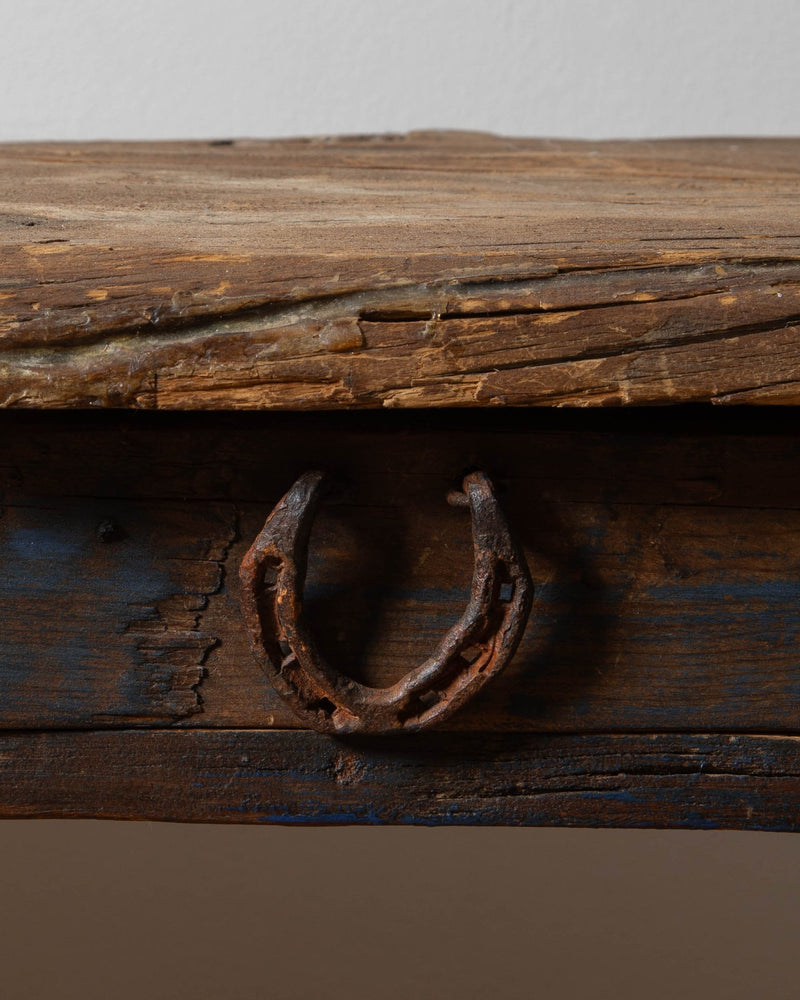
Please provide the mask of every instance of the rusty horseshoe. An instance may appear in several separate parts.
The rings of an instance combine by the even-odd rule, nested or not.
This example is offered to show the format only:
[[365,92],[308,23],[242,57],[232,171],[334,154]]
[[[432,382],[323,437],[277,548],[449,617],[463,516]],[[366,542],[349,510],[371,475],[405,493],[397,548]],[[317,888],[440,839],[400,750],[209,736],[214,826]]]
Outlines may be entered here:
[[462,618],[445,634],[434,655],[388,688],[369,687],[342,674],[323,660],[303,617],[303,593],[307,564],[309,538],[324,474],[313,470],[301,476],[276,506],[240,565],[242,609],[254,655],[277,691],[305,723],[316,730],[338,734],[366,733],[377,734],[418,731],[451,715],[509,662],[522,636],[532,603],[532,583],[523,555],[514,541],[488,476],[481,472],[472,472],[463,480],[463,491],[448,494],[450,504],[470,508],[475,562],[470,598]]

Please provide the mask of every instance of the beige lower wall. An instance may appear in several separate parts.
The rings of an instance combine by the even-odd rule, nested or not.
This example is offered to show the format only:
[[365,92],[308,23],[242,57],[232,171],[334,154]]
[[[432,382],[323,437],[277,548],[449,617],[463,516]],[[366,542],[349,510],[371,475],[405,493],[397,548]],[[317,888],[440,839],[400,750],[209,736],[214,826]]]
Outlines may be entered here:
[[790,835],[690,832],[384,828],[302,829],[47,821],[0,822],[0,992],[3,997],[97,1000],[305,1000],[309,998],[432,998],[674,1000],[795,1000],[800,979],[800,838]]

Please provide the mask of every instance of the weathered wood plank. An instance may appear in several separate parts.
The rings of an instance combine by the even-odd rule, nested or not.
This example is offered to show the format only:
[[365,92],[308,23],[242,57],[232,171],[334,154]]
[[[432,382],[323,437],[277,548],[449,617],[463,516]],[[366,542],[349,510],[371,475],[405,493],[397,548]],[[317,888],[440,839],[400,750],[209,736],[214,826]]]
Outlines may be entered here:
[[0,734],[0,817],[84,817],[242,823],[496,825],[720,828],[800,831],[800,742],[797,737],[711,734],[540,736],[473,734],[432,734],[422,737],[366,742],[342,742],[317,733],[247,730]]
[[189,409],[305,409],[533,405],[598,406],[685,401],[797,403],[800,398],[800,140],[575,143],[431,133],[355,139],[232,143],[52,144],[0,146],[0,406]]
[[[447,726],[459,730],[563,732],[697,730],[800,732],[800,491],[794,411],[734,412],[671,409],[640,414],[634,429],[621,413],[382,414],[365,427],[358,417],[196,416],[6,414],[0,422],[0,586],[0,726],[7,729],[147,725],[294,727],[298,722],[265,680],[251,656],[239,612],[237,566],[270,509],[298,473],[317,466],[329,470],[336,484],[314,527],[306,603],[319,642],[335,664],[374,684],[387,684],[424,659],[467,603],[472,558],[468,518],[444,504],[445,493],[470,466],[492,472],[528,557],[536,589],[531,623],[513,663]],[[104,542],[99,528],[109,522],[114,529]]]
[[174,721],[202,710],[199,688],[204,676],[204,662],[217,639],[202,628],[201,616],[211,596],[219,591],[227,546],[232,539],[236,523],[231,511],[194,504],[181,511],[173,505],[144,505],[129,501],[62,500],[52,495],[21,505],[0,506],[0,595],[3,611],[0,627],[0,725],[13,728],[140,724]]

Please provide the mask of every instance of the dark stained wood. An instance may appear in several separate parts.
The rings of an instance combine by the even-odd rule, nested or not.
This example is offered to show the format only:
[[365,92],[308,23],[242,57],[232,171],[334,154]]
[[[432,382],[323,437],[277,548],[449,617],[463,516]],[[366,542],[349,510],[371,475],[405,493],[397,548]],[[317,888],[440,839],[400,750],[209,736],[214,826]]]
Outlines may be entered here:
[[6,729],[164,725],[292,728],[301,725],[270,686],[251,655],[239,608],[237,566],[277,499],[304,468],[326,468],[335,482],[312,534],[306,608],[324,651],[339,668],[373,684],[388,684],[430,655],[440,637],[461,615],[468,599],[472,558],[469,517],[445,504],[446,493],[469,467],[485,467],[495,478],[511,523],[524,545],[535,585],[533,614],[521,647],[508,669],[447,724],[448,729],[515,732],[680,731],[800,732],[800,656],[800,478],[797,471],[798,430],[793,410],[727,412],[666,409],[636,416],[617,413],[374,414],[367,423],[357,414],[333,416],[87,414],[6,414],[0,422],[0,556],[4,616],[0,619],[0,726]]
[[398,824],[627,826],[800,831],[800,742],[797,737],[708,734],[541,736],[473,734],[435,734],[363,743],[341,742],[313,732],[228,730],[79,733],[0,734],[0,817],[87,817],[240,823],[257,822],[301,824]]
[[48,408],[99,406],[166,409],[302,409],[534,405],[597,406],[695,401],[797,404],[800,394],[800,140],[716,140],[590,143],[513,139],[478,134],[420,133],[402,136],[230,143],[33,144],[0,146],[0,406]]
[[221,508],[190,505],[189,509],[124,501],[63,500],[53,495],[0,507],[0,598],[3,610],[0,631],[0,726],[19,728],[166,723],[203,710],[199,694],[206,658],[218,639],[202,628],[201,617],[212,595],[220,591],[226,549],[233,538],[234,520]]

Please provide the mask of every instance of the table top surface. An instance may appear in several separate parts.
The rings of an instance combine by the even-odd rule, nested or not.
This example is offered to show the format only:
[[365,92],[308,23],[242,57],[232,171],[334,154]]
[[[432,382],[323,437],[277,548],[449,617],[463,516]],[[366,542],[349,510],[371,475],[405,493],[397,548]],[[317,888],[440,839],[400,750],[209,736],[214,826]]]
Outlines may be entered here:
[[590,142],[516,139],[469,133],[435,133],[266,141],[4,145],[0,155],[0,406],[53,407],[117,406],[174,409],[305,409],[511,405],[615,405],[693,401],[796,403],[800,304],[800,139],[734,139]]

